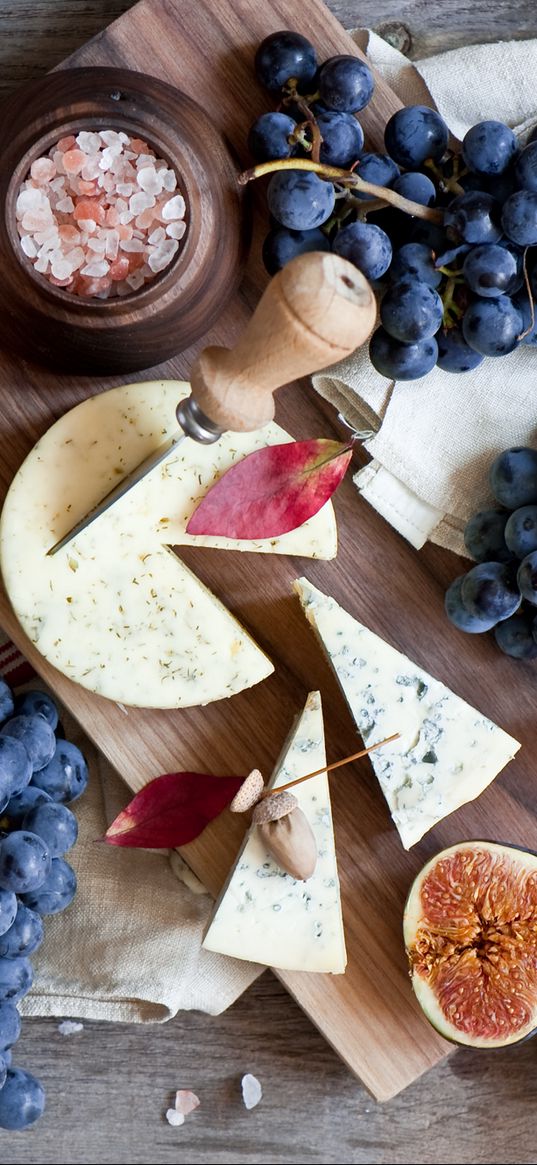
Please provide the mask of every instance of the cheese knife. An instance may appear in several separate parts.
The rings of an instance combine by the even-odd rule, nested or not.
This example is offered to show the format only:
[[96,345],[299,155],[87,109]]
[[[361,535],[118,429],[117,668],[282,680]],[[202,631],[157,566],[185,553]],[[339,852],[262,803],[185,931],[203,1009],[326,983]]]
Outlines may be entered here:
[[129,491],[187,438],[206,444],[214,443],[226,431],[254,431],[266,425],[274,416],[274,391],[284,384],[326,367],[348,355],[366,341],[375,323],[376,305],[374,294],[361,272],[345,259],[330,253],[310,252],[293,259],[271,280],[243,334],[233,349],[213,346],[204,349],[193,364],[191,372],[191,395],[179,403],[175,412],[179,430],[134,468],[97,503],[94,507],[48,550],[48,555],[55,555]]

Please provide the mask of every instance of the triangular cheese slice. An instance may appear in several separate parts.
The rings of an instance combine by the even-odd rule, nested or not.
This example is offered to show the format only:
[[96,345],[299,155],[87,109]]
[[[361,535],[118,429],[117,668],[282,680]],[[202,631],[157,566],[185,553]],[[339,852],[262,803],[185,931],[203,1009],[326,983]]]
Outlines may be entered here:
[[49,558],[46,553],[110,488],[178,429],[175,413],[178,402],[189,394],[189,384],[176,381],[159,381],[122,386],[89,398],[60,418],[35,446],[13,480],[4,505],[0,532],[2,573],[11,603],[23,629],[42,655],[67,676],[99,694],[128,705],[171,708],[202,704],[227,697],[265,679],[273,670],[272,664],[228,611],[167,547],[185,544],[329,558],[336,552],[336,520],[330,503],[301,528],[276,539],[244,543],[218,538],[190,538],[184,531],[197,502],[216,479],[236,461],[264,445],[292,440],[286,432],[273,424],[256,433],[226,433],[215,445],[205,446],[189,439],[63,550]]
[[[327,774],[324,773],[295,787],[293,791],[314,832],[318,853],[316,869],[308,881],[298,881],[282,871],[267,852],[256,825],[250,827],[237,859],[219,898],[203,944],[206,949],[283,969],[313,972],[344,973],[346,956],[330,800]],[[308,696],[305,708],[292,730],[268,786],[275,788],[326,764],[321,700],[318,691]]]
[[450,813],[478,796],[521,748],[519,743],[442,684],[355,619],[328,596],[319,591],[304,577],[293,584],[308,619],[319,637],[342,688],[361,735],[368,746],[398,732],[401,738],[369,756],[405,848],[410,848],[431,828]]

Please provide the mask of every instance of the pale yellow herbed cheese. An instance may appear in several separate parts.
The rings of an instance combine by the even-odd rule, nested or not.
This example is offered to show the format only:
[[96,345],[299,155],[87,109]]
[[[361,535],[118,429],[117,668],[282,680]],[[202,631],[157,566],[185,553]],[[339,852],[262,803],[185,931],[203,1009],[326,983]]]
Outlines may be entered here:
[[23,629],[40,652],[63,673],[93,691],[127,705],[168,708],[202,704],[229,696],[261,681],[273,671],[272,664],[239,623],[168,547],[174,545],[210,545],[231,549],[330,557],[336,550],[335,522],[331,504],[298,530],[277,539],[245,544],[222,539],[188,537],[184,530],[198,500],[226,469],[254,449],[292,439],[275,424],[253,434],[225,434],[217,444],[205,447],[189,439],[65,548],[50,558],[45,552],[125,475],[178,429],[175,412],[178,401],[190,392],[185,382],[160,381],[123,386],[88,399],[58,420],[33,449],[12,482],[3,510],[0,527],[0,566],[10,600]]

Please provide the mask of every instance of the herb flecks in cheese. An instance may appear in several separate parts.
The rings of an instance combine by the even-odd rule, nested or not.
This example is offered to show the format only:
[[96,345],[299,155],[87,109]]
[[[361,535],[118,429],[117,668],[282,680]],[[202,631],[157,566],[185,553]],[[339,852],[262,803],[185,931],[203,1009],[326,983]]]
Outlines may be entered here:
[[[297,881],[278,867],[266,850],[257,827],[250,827],[234,867],[218,901],[203,944],[208,949],[239,958],[290,970],[342,973],[347,965],[340,901],[340,896],[327,774],[323,774],[294,787],[293,791],[314,832],[318,854],[315,872],[307,881]],[[314,691],[309,695],[304,711],[293,728],[268,786],[273,789],[326,764],[321,703],[319,693]]]
[[294,584],[307,617],[320,639],[335,672],[364,741],[369,744],[398,732],[401,738],[371,754],[370,759],[405,848],[409,848],[437,823],[456,809],[477,797],[514,756],[520,747],[518,742],[426,672],[361,624],[329,597],[302,578]]
[[336,551],[336,527],[331,503],[298,530],[275,540],[252,543],[186,536],[185,529],[197,501],[233,462],[263,445],[292,439],[274,424],[254,434],[225,434],[217,444],[204,447],[190,439],[59,553],[49,558],[45,552],[117,483],[117,476],[127,474],[178,428],[174,412],[178,401],[190,392],[185,382],[158,381],[124,386],[90,398],[62,417],[38,442],[15,477],[5,502],[0,529],[0,549],[3,578],[15,613],[30,639],[48,660],[71,679],[122,704],[166,708],[202,704],[234,694],[266,678],[273,670],[271,663],[232,616],[167,547],[205,544],[230,549],[331,557]]

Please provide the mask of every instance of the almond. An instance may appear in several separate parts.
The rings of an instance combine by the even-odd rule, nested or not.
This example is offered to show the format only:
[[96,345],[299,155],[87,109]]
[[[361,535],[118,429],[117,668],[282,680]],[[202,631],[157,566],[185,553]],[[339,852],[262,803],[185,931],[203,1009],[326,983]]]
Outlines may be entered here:
[[317,852],[315,838],[308,819],[298,806],[280,818],[260,823],[258,826],[261,837],[270,853],[281,869],[297,880],[306,880],[314,874],[317,858]]

